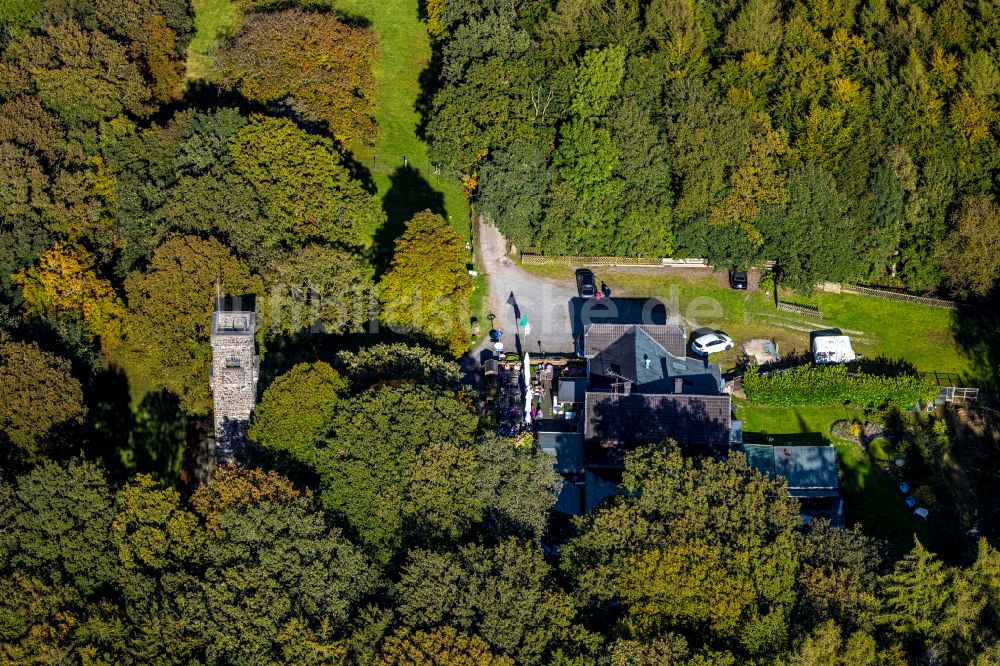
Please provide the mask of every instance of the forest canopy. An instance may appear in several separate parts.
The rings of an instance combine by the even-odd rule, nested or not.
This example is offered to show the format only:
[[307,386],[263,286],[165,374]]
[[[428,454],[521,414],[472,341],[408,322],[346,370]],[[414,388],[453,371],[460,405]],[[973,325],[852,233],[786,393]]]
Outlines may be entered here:
[[[478,208],[519,246],[551,254],[707,257],[714,264],[741,267],[763,259],[777,260],[786,283],[807,288],[822,280],[854,280],[920,290],[944,286],[960,296],[986,296],[995,282],[980,267],[994,265],[997,244],[998,94],[1000,90],[1000,12],[994,2],[790,1],[560,0],[553,5],[537,0],[508,3],[449,0],[428,3],[429,25],[442,53],[440,84],[426,123],[434,159],[455,173],[476,176]],[[968,219],[983,220],[970,238]]]
[[[188,0],[0,0],[0,664],[211,664],[637,666],[1000,664],[1000,551],[956,521],[962,543],[938,556],[917,538],[894,549],[862,529],[803,519],[783,480],[760,473],[738,452],[724,459],[689,456],[668,440],[628,452],[618,492],[575,519],[553,511],[567,483],[532,437],[504,438],[469,384],[470,302],[479,283],[464,235],[436,201],[419,203],[419,169],[393,172],[403,188],[379,201],[376,179],[351,153],[377,135],[379,31],[326,0],[236,0],[240,24],[211,50],[218,81],[191,75],[188,48],[205,18]],[[776,258],[785,282],[806,288],[822,279],[855,279],[921,290],[942,287],[971,300],[995,289],[1000,228],[997,186],[1000,10],[991,0],[506,0],[428,0],[407,10],[431,47],[417,105],[435,166],[516,244],[549,253],[704,256],[720,267]],[[240,466],[212,465],[211,312],[224,303],[256,311],[256,401]],[[947,428],[938,420],[908,441],[909,457],[950,454]],[[804,402],[848,408],[881,403],[817,380],[827,392]],[[796,387],[757,385],[779,403]],[[897,384],[886,390],[922,398],[927,387]],[[380,344],[357,333],[382,325]]]

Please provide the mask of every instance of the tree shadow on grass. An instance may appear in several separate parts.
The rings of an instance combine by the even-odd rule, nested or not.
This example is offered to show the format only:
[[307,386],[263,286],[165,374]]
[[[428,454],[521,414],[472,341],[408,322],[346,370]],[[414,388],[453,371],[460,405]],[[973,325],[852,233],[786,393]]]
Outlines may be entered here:
[[407,167],[399,167],[390,176],[390,188],[383,197],[382,205],[388,219],[374,234],[371,260],[378,278],[386,272],[391,264],[395,241],[404,232],[406,223],[414,214],[426,210],[445,216],[444,196],[430,186],[418,169]]
[[188,417],[181,411],[179,400],[176,396],[166,391],[162,390],[145,395],[135,412],[135,423],[130,438],[130,451],[133,457],[133,467],[137,472],[148,473],[155,479],[169,486],[176,485],[179,480],[182,459],[187,440],[188,426]]
[[414,110],[418,113],[419,119],[416,135],[423,140],[428,141],[427,127],[433,114],[434,97],[442,85],[442,74],[443,56],[439,46],[436,41],[432,47],[432,55],[426,67],[421,71],[419,78],[420,92],[414,104]]
[[126,373],[118,366],[112,366],[97,373],[88,387],[88,398],[90,433],[87,449],[88,453],[102,460],[112,480],[119,483],[124,483],[132,471],[125,461],[130,458],[130,434],[135,425],[135,418],[130,406],[129,382]]
[[996,393],[1000,390],[1000,338],[996,335],[1000,327],[1000,316],[986,308],[979,310],[969,309],[956,310],[952,322],[952,332],[955,339],[972,361],[972,369],[970,375],[962,378],[967,385],[981,388]]

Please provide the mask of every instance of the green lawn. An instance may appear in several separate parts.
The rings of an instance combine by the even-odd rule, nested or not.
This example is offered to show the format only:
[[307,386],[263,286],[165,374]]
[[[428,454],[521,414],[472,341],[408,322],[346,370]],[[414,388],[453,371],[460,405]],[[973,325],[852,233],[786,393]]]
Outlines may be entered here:
[[[759,292],[742,292],[729,289],[719,277],[684,276],[596,269],[597,279],[610,287],[614,296],[657,297],[664,301],[671,312],[679,311],[684,318],[701,326],[723,330],[738,342],[757,337],[773,339],[782,355],[809,351],[809,331],[837,327],[852,337],[855,351],[869,357],[884,356],[906,359],[922,371],[956,375],[955,381],[988,388],[996,381],[991,371],[1000,360],[1000,347],[995,339],[996,322],[972,317],[944,309],[858,295],[819,293],[806,298],[782,291],[782,299],[817,305],[823,314],[823,319],[776,311],[772,295]],[[549,266],[524,268],[542,275],[572,279],[572,268]],[[732,368],[741,354],[738,348],[712,357],[724,370]]]
[[192,0],[194,15],[195,34],[188,48],[187,77],[190,81],[199,81],[212,82],[218,80],[219,74],[215,60],[215,52],[222,40],[232,36],[239,30],[241,23],[241,15],[233,0]]
[[[455,178],[435,175],[429,162],[426,143],[418,135],[420,116],[416,107],[422,92],[420,77],[430,65],[432,50],[425,23],[419,18],[419,0],[343,0],[337,3],[337,11],[345,20],[360,19],[359,23],[367,22],[378,35],[381,55],[374,72],[378,87],[374,114],[378,129],[373,145],[349,145],[354,156],[371,174],[388,219],[383,228],[370,230],[374,263],[379,271],[385,270],[391,258],[394,242],[414,213],[427,209],[444,215],[463,238],[471,238],[468,203],[461,183]],[[488,285],[486,277],[480,273],[470,303],[471,314],[481,319],[485,316]]]
[[372,231],[377,259],[384,259],[391,250],[391,243],[413,213],[428,209],[445,215],[460,234],[469,236],[469,209],[462,185],[457,179],[434,175],[429,163],[426,143],[417,135],[420,116],[415,107],[422,92],[420,77],[430,63],[432,50],[425,24],[418,16],[419,0],[343,0],[337,3],[337,11],[347,20],[354,18],[368,22],[378,35],[382,56],[375,68],[378,90],[374,115],[379,129],[373,145],[349,145],[357,160],[371,172],[389,219],[388,228]]
[[917,523],[905,505],[893,484],[868,458],[857,443],[831,437],[829,433],[832,423],[850,417],[843,407],[767,407],[751,404],[745,401],[737,401],[737,417],[742,420],[745,440],[751,443],[833,445],[837,449],[848,525],[860,523],[866,534],[887,541],[898,555],[913,547],[913,534],[922,532],[923,524]]

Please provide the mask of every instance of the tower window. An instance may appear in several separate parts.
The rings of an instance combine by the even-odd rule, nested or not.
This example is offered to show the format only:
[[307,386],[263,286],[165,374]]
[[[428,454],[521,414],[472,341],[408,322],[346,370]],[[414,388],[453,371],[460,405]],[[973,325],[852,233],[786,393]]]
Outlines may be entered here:
[[239,358],[231,357],[227,358],[225,364],[227,368],[237,368],[241,367],[241,362]]

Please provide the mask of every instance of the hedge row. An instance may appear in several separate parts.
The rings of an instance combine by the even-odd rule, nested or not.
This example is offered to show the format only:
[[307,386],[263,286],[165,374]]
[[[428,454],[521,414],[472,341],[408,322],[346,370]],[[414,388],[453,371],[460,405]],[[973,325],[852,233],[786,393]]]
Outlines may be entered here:
[[766,405],[838,405],[847,402],[861,406],[882,406],[890,402],[904,408],[911,407],[919,401],[928,401],[934,398],[937,388],[927,380],[915,374],[904,374],[893,376],[883,376],[858,372],[850,374],[845,366],[802,366],[779,373],[761,375],[756,368],[744,374],[743,387],[749,400],[755,403]]

